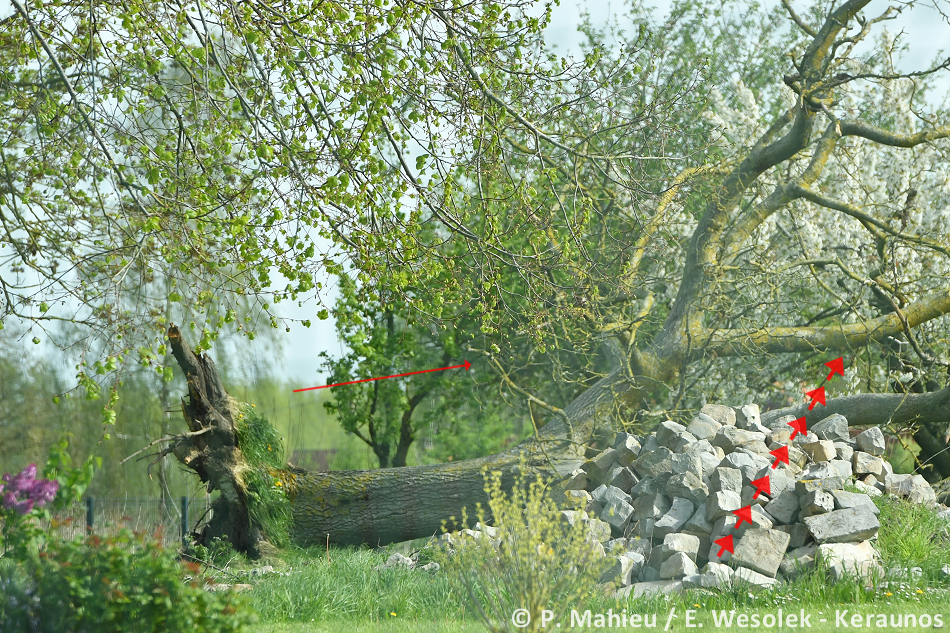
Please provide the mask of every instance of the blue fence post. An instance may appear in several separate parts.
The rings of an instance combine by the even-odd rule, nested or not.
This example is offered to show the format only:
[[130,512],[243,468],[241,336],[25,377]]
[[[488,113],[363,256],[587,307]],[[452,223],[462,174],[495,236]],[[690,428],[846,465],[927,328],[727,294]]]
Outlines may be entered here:
[[181,538],[183,547],[187,546],[186,539],[188,528],[189,523],[188,516],[189,500],[187,496],[181,496]]
[[94,497],[86,497],[86,523],[87,533],[92,533],[94,526]]

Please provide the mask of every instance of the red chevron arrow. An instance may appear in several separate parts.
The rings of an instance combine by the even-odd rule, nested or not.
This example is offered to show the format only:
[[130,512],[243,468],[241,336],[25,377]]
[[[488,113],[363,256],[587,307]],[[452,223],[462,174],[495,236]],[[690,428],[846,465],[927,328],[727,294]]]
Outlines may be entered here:
[[747,522],[751,525],[753,525],[751,514],[751,505],[740,508],[740,509],[733,511],[733,514],[739,519],[735,527],[737,529],[741,526],[743,522]]
[[830,380],[836,373],[843,376],[843,356],[833,360],[823,364],[831,370],[826,379],[826,380]]
[[820,404],[825,405],[826,404],[824,387],[822,386],[814,390],[810,391],[806,391],[805,394],[812,398],[812,401],[809,405],[808,409],[811,410],[818,401]]
[[807,431],[806,423],[806,419],[804,416],[788,423],[793,429],[790,439],[794,439],[798,434],[806,435]]
[[751,480],[751,484],[757,488],[757,489],[752,498],[755,499],[762,493],[767,495],[771,495],[770,486],[770,477],[767,475],[763,477],[752,481]]
[[733,535],[728,535],[728,536],[718,539],[714,543],[720,546],[720,550],[716,556],[721,557],[726,550],[730,553],[734,553],[734,546]]
[[779,463],[789,464],[789,450],[787,445],[769,452],[777,459],[770,468],[775,469]]

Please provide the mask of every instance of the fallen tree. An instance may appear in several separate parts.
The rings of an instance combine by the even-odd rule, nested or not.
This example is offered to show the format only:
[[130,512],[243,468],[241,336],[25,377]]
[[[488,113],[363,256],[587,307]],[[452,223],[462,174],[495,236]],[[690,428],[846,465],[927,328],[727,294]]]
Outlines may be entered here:
[[[483,470],[498,470],[509,483],[522,464],[544,477],[564,477],[581,464],[587,450],[600,434],[613,431],[611,419],[617,399],[634,391],[619,369],[597,383],[527,441],[510,450],[478,459],[437,465],[355,471],[312,472],[294,467],[275,473],[286,489],[293,511],[293,539],[303,546],[323,543],[380,545],[438,534],[443,520],[460,516],[463,507],[473,510],[476,503],[485,502]],[[174,326],[168,331],[172,349],[187,378],[190,393],[182,408],[190,431],[181,435],[167,449],[220,495],[213,504],[213,517],[196,539],[204,544],[216,536],[225,537],[238,549],[256,556],[266,535],[250,518],[246,488],[240,475],[247,469],[235,432],[237,402],[228,395],[209,356],[196,356]],[[808,411],[806,403],[761,414],[766,425],[783,415],[804,416],[810,425],[831,414],[843,414],[852,424],[871,425],[925,423],[950,419],[950,388],[923,394],[860,394],[827,400],[827,405]]]

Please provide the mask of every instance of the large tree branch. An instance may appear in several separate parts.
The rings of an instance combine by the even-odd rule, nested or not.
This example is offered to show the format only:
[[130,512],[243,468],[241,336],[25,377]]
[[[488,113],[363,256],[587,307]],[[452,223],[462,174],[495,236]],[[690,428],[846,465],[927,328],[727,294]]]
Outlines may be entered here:
[[789,407],[765,412],[761,414],[762,423],[767,426],[782,416],[790,415],[796,418],[804,416],[809,427],[824,418],[834,414],[840,414],[847,418],[849,422],[863,426],[876,426],[888,424],[906,424],[917,421],[922,422],[944,422],[950,418],[950,388],[944,388],[939,391],[921,394],[906,393],[900,394],[885,394],[865,393],[830,399],[825,406],[808,411],[808,403],[803,403]]
[[944,127],[926,130],[911,134],[904,134],[889,131],[862,121],[840,121],[841,132],[842,136],[858,136],[883,145],[896,147],[909,148],[932,141],[950,137],[950,127]]
[[770,327],[752,331],[744,329],[714,331],[708,338],[708,344],[696,350],[689,360],[695,360],[705,353],[717,356],[735,356],[747,353],[750,347],[765,353],[788,353],[820,350],[840,350],[864,345],[904,331],[905,326],[911,328],[928,321],[950,313],[950,290],[944,290],[912,303],[903,310],[904,319],[893,313],[859,323],[817,327]]

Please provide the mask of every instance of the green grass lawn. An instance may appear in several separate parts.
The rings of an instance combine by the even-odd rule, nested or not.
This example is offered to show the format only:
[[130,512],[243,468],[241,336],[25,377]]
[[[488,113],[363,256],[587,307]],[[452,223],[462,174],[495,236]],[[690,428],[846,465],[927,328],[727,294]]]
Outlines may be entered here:
[[[950,563],[950,537],[947,524],[925,509],[889,499],[879,500],[882,527],[877,542],[885,568],[920,566],[922,577],[869,589],[856,580],[830,584],[819,569],[773,591],[751,592],[737,588],[724,592],[698,591],[646,599],[618,601],[605,595],[595,595],[576,608],[581,615],[589,608],[594,616],[598,613],[656,614],[656,630],[663,630],[671,610],[675,610],[669,631],[696,630],[685,626],[686,610],[694,610],[695,624],[702,623],[704,631],[738,627],[717,627],[712,612],[735,610],[737,614],[766,614],[810,612],[810,631],[843,630],[834,611],[847,611],[848,630],[880,630],[877,615],[915,615],[918,621],[902,628],[891,628],[888,618],[886,630],[923,630],[934,626],[921,626],[919,616],[942,616],[943,628],[950,628],[950,580],[941,571],[942,566]],[[375,550],[364,548],[331,548],[329,562],[325,549],[313,548],[284,551],[279,558],[250,562],[238,559],[229,566],[233,570],[270,564],[285,575],[269,574],[260,578],[246,594],[261,620],[255,630],[278,633],[349,631],[378,633],[472,631],[486,630],[443,573],[401,569],[377,571],[373,568],[386,560],[394,548]],[[556,618],[561,627],[549,626],[547,630],[600,630],[595,627],[571,627],[570,605]],[[862,627],[852,627],[850,619],[855,613],[862,614]],[[765,626],[757,630],[779,630]]]

